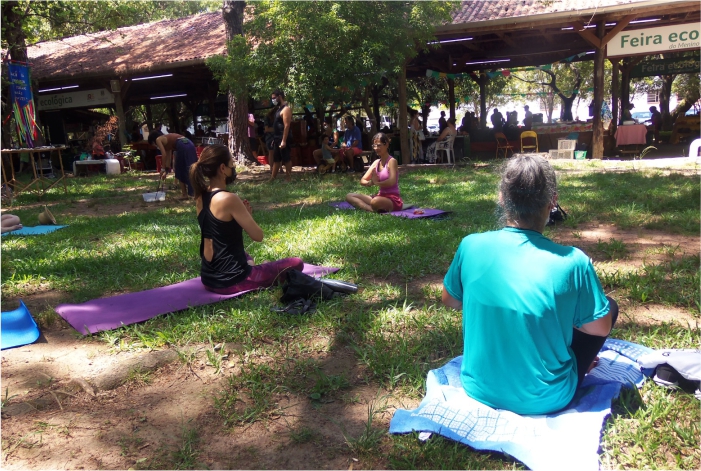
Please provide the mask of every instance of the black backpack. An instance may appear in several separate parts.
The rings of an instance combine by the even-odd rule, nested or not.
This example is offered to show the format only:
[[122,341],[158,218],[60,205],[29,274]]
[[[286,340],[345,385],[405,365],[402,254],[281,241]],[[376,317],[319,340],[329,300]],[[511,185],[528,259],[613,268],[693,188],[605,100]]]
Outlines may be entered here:
[[559,204],[556,204],[556,207],[551,210],[547,224],[549,226],[554,225],[565,220],[568,216],[566,212],[561,208]]

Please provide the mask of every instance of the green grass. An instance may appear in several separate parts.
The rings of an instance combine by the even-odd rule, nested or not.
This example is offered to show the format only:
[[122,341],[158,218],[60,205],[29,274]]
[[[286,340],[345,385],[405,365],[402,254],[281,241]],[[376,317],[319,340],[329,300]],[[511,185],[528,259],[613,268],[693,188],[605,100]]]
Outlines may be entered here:
[[[461,315],[441,306],[439,285],[461,239],[468,234],[496,228],[496,177],[494,164],[477,168],[423,169],[400,175],[400,184],[405,202],[453,211],[449,220],[408,220],[353,211],[337,211],[327,202],[342,200],[347,192],[359,190],[357,175],[296,176],[292,184],[237,183],[236,192],[253,203],[254,217],[266,233],[263,243],[246,242],[248,252],[261,262],[296,255],[310,263],[342,267],[334,277],[360,285],[359,294],[318,304],[312,315],[289,317],[269,311],[281,294],[275,289],[159,317],[143,323],[88,337],[84,341],[106,342],[116,350],[174,348],[186,365],[196,360],[191,346],[204,344],[205,361],[225,378],[211,405],[221,425],[234,433],[244,427],[286,416],[278,398],[291,393],[319,409],[331,401],[359,403],[351,388],[364,383],[397,399],[423,397],[426,373],[462,352]],[[78,303],[98,297],[167,285],[199,276],[199,234],[193,204],[145,206],[140,194],[154,189],[155,175],[122,175],[70,179],[68,196],[55,187],[41,200],[67,228],[37,238],[5,237],[2,243],[2,300],[11,306],[17,299],[48,291],[61,292],[62,302]],[[634,170],[621,172],[560,173],[560,203],[570,215],[564,226],[576,230],[580,224],[595,222],[625,228],[657,229],[676,234],[699,236],[699,176]],[[641,390],[642,401],[626,393],[617,401],[603,437],[602,465],[614,468],[698,468],[699,409],[693,398],[648,384]],[[362,433],[343,436],[350,451],[382,467],[410,469],[519,469],[522,465],[504,454],[479,452],[436,436],[422,444],[413,436],[388,436],[376,422],[378,404],[372,403]],[[682,256],[671,248],[664,259],[630,271],[596,267],[606,291],[630,305],[660,304],[683,309],[699,320],[699,256]],[[657,348],[697,348],[699,326],[647,326],[630,323],[616,327],[613,336]],[[173,468],[195,467],[202,444],[195,430],[184,426],[181,444],[163,461]],[[327,371],[319,358],[332,356],[342,348],[352,351],[363,375],[359,380],[347,372]],[[595,250],[612,264],[629,256],[631,248],[619,240],[601,240]],[[21,194],[11,210],[32,226],[39,209],[37,196]],[[316,443],[319,433],[302,425],[288,432],[294,443]],[[34,316],[48,325],[57,319],[51,305]],[[213,348],[220,343],[236,343],[236,353]],[[224,361],[236,361],[236,374],[222,367]],[[150,380],[137,370],[131,379],[134,383]],[[604,164],[592,161],[590,167],[599,168]]]

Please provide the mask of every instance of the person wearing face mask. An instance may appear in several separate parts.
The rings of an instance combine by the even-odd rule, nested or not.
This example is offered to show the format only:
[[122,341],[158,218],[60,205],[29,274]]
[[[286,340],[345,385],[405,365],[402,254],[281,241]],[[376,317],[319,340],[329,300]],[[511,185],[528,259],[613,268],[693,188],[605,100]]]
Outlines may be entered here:
[[201,230],[200,256],[201,260],[201,280],[206,290],[220,294],[233,294],[243,291],[267,288],[279,281],[283,273],[291,269],[303,270],[303,263],[301,259],[294,257],[254,266],[244,248],[243,231],[256,242],[263,241],[264,233],[252,217],[252,208],[247,200],[243,200],[236,194],[225,189],[236,179],[235,161],[225,145],[210,145],[203,150],[199,160],[193,164],[190,170],[190,180],[194,190],[198,222]]
[[273,124],[273,134],[274,138],[273,149],[273,157],[271,181],[274,181],[283,163],[285,165],[286,173],[286,181],[291,181],[291,154],[288,140],[292,118],[292,111],[285,99],[284,91],[277,90],[271,94],[271,101],[273,105],[277,107],[274,117]]

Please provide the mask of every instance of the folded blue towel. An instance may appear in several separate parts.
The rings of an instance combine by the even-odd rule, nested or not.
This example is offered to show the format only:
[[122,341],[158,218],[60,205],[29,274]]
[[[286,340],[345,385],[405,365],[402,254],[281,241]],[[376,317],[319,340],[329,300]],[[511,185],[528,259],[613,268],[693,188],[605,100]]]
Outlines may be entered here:
[[25,226],[20,229],[14,231],[2,233],[2,237],[9,235],[23,236],[32,235],[39,235],[53,232],[68,226],[66,225],[38,225],[40,226],[29,227]]
[[653,350],[642,346],[619,340],[608,340],[601,351],[599,365],[588,374],[569,405],[563,410],[554,414],[535,416],[522,416],[509,411],[493,409],[469,397],[462,386],[460,378],[461,355],[439,369],[429,371],[426,386],[426,395],[417,409],[410,411],[397,409],[390,423],[390,433],[433,432],[480,450],[490,450],[507,453],[533,469],[598,469],[598,451],[602,425],[611,408],[611,401],[618,396],[621,386],[641,386],[645,379],[634,359]]

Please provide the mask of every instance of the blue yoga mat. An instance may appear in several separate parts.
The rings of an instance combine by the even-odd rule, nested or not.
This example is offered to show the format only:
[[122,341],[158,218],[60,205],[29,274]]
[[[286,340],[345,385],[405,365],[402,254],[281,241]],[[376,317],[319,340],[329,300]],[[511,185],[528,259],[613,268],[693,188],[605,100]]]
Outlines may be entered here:
[[426,395],[417,409],[409,411],[397,409],[390,423],[389,432],[395,434],[409,433],[413,431],[436,433],[480,450],[492,450],[507,453],[534,470],[547,469],[559,470],[568,469],[599,469],[598,451],[602,427],[606,416],[610,414],[612,400],[617,397],[622,387],[641,386],[645,378],[635,360],[639,355],[653,351],[646,347],[615,339],[608,339],[599,355],[599,365],[588,374],[569,405],[562,411],[546,415],[519,415],[506,410],[493,409],[469,397],[462,386],[460,379],[461,355],[438,369],[429,371],[426,384]]
[[15,310],[1,313],[0,337],[2,350],[25,345],[35,342],[40,337],[40,332],[38,327],[24,303],[20,299],[20,306]]
[[14,231],[3,233],[2,234],[3,237],[9,235],[23,236],[34,235],[40,235],[50,233],[68,226],[66,225],[38,225],[40,226],[28,227],[24,227],[20,229]]

